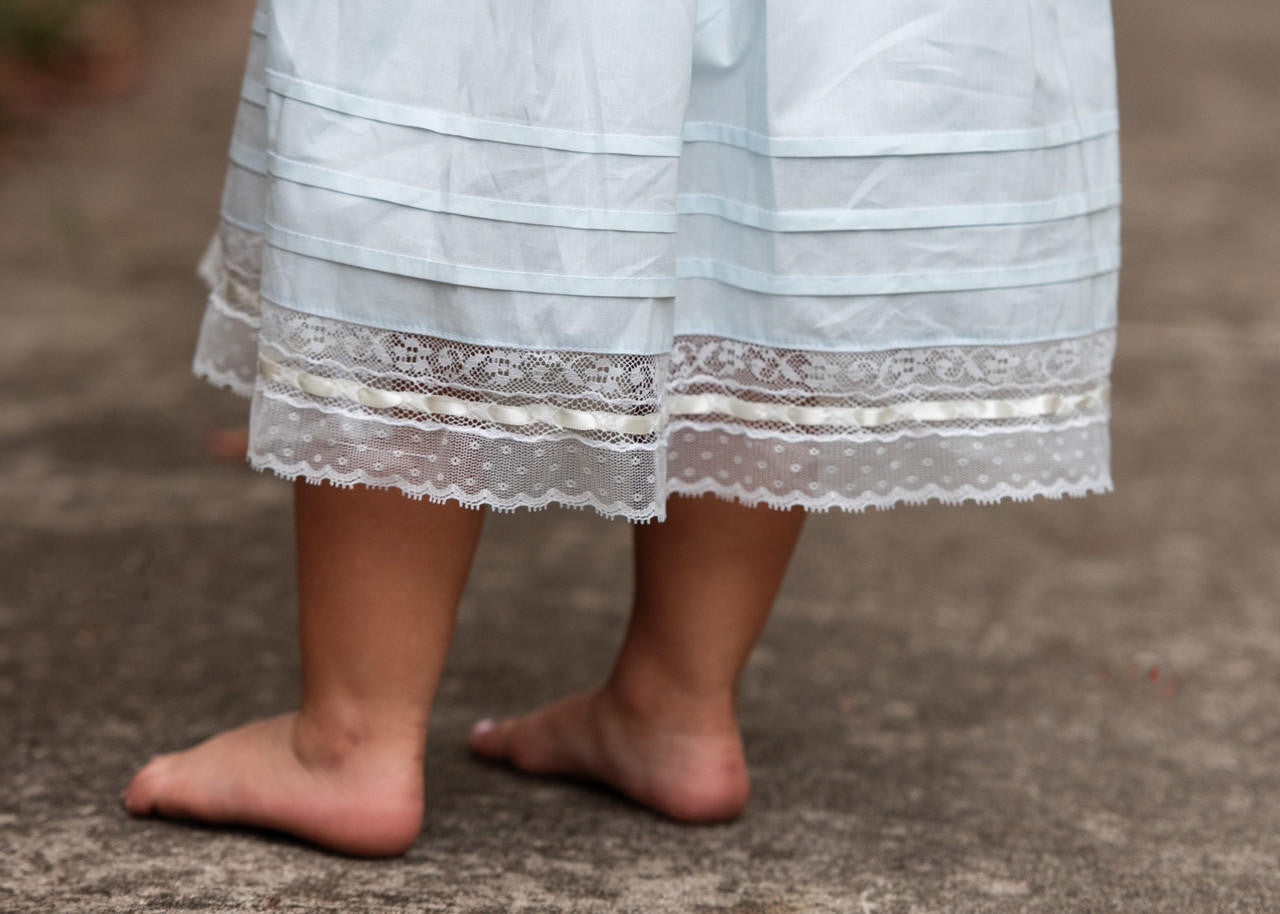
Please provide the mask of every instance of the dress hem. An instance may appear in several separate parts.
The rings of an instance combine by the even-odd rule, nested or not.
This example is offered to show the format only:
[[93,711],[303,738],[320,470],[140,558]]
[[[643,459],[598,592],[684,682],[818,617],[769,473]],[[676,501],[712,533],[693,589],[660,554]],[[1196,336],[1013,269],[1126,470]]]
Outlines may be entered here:
[[[719,500],[751,507],[767,506],[780,511],[800,507],[808,513],[826,513],[836,509],[858,515],[870,509],[885,511],[901,506],[920,506],[935,502],[941,505],[956,506],[969,503],[990,507],[1005,502],[1031,502],[1038,499],[1059,500],[1112,493],[1115,487],[1109,474],[1095,478],[1045,485],[1031,485],[1021,491],[1004,482],[991,491],[970,487],[949,491],[933,485],[915,492],[895,490],[882,496],[871,495],[849,501],[830,497],[809,500],[791,493],[778,499],[763,490],[748,491],[739,486],[721,486],[709,481],[685,484],[673,479],[668,495],[693,496],[713,495]],[[440,504],[453,503],[469,509],[513,513],[523,508],[533,512],[553,506],[582,510],[589,507],[608,520],[620,518],[632,523],[663,522],[666,518],[665,504],[652,512],[632,512],[620,503],[606,504],[592,497],[583,498],[560,492],[550,492],[536,499],[525,497],[504,500],[490,492],[466,493],[453,485],[438,489],[405,481],[374,482],[362,471],[342,475],[329,467],[315,469],[304,461],[286,465],[271,455],[247,455],[250,468],[289,481],[303,480],[312,485],[330,484],[340,488],[354,489],[358,485],[371,489],[399,491],[408,498]]]

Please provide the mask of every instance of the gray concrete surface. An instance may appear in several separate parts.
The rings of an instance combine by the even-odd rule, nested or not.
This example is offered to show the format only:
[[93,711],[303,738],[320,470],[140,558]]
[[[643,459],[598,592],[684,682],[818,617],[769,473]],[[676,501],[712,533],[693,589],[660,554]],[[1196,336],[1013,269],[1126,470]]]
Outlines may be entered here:
[[150,754],[287,706],[296,696],[288,485],[202,457],[202,432],[241,417],[242,404],[191,379],[187,369],[202,298],[191,269],[213,221],[249,9],[235,2],[159,4],[151,87],[134,98],[70,114],[0,180],[0,900],[1,911],[1048,912],[1080,911],[1251,912],[1280,910],[1280,476],[1278,264],[1280,9],[1272,0],[1123,0],[1117,3],[1127,204],[1121,338],[1114,381],[1115,495],[1075,501],[812,516],[765,638],[745,677],[743,718],[755,789],[748,815],[728,827],[679,828],[602,792],[514,775],[470,761],[461,745],[468,722],[592,683],[617,641],[628,589],[628,525],[566,510],[490,516],[433,724],[426,830],[405,858],[375,863],[343,859],[270,834],[128,819],[116,799],[131,771]]

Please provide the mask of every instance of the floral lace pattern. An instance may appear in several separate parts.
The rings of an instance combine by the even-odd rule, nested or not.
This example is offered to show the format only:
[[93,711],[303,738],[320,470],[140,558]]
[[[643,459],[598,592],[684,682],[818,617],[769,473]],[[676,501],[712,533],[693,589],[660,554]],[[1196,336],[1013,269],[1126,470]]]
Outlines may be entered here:
[[1096,334],[1081,338],[1011,346],[951,346],[926,349],[902,349],[868,353],[829,353],[771,347],[714,337],[681,337],[673,348],[672,383],[682,389],[701,382],[743,389],[764,389],[776,396],[856,392],[862,403],[899,402],[929,392],[971,396],[1008,390],[1026,391],[1065,387],[1094,382],[1106,376],[1113,356],[1114,340],[1110,334]]

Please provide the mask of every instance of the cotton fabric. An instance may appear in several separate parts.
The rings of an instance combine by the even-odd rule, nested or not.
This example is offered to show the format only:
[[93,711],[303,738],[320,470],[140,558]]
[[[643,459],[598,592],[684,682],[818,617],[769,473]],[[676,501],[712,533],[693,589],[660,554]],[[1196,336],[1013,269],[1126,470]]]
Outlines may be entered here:
[[256,13],[217,232],[200,268],[211,289],[194,361],[197,374],[251,397],[249,462],[287,477],[395,487],[409,495],[503,509],[565,503],[639,521],[664,518],[669,494],[710,492],[747,503],[812,509],[1086,494],[1110,490],[1108,381],[1114,348],[1120,190],[1112,31],[1107,0],[628,0],[381,0],[261,0]]

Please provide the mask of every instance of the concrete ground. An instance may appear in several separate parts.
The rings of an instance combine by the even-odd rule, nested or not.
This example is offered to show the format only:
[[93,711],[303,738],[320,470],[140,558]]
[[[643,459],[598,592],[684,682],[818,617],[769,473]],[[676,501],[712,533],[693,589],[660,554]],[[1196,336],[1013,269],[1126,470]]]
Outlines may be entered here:
[[406,857],[377,863],[346,859],[263,833],[129,819],[116,795],[146,756],[288,706],[296,695],[288,484],[203,457],[204,430],[241,419],[243,404],[190,378],[187,368],[203,297],[192,268],[213,223],[248,21],[247,0],[159,5],[151,87],[129,99],[70,114],[0,179],[0,899],[1,911],[1073,912],[1077,911],[1256,912],[1280,909],[1280,416],[1280,256],[1280,118],[1280,7],[1271,0],[1126,0],[1117,4],[1127,205],[1121,336],[1114,380],[1114,494],[1085,500],[812,515],[765,638],[744,679],[743,720],[755,791],[748,814],[732,825],[697,829],[666,823],[603,792],[517,776],[469,760],[462,745],[468,723],[590,684],[603,672],[620,632],[628,588],[629,526],[570,509],[489,517],[433,723],[427,827]]

